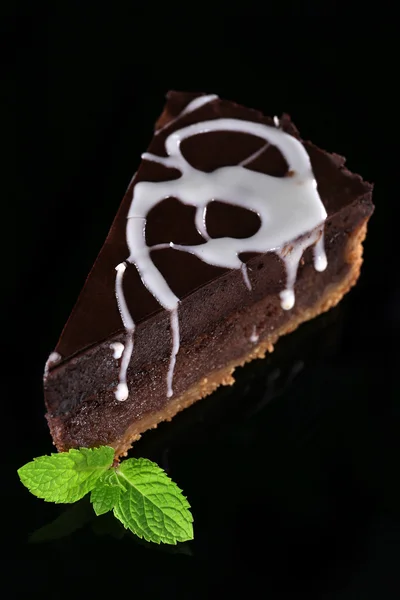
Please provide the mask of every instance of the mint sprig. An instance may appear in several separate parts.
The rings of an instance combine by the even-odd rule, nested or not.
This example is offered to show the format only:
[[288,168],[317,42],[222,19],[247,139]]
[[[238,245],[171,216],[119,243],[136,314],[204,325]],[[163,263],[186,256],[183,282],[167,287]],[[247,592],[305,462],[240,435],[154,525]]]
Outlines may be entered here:
[[97,516],[112,510],[117,519],[128,529],[139,537],[151,542],[173,544],[193,539],[193,518],[190,512],[190,506],[180,489],[159,466],[147,459],[129,459],[113,467],[114,451],[110,446],[89,449],[85,448],[73,449],[68,452],[39,457],[19,469],[18,474],[23,484],[36,496],[50,502],[63,503],[74,503],[90,492],[90,500]]

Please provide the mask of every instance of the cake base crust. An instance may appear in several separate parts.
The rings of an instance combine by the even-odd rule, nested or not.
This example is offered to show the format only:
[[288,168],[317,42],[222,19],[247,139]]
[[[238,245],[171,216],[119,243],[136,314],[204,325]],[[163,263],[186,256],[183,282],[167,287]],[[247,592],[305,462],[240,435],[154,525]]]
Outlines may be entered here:
[[328,286],[319,301],[291,319],[280,328],[271,333],[249,352],[242,357],[231,362],[221,369],[215,370],[192,386],[184,393],[170,401],[162,410],[146,415],[131,425],[120,439],[114,441],[109,444],[115,449],[116,458],[125,456],[134,442],[138,440],[145,431],[156,428],[160,422],[169,421],[179,412],[215,391],[220,385],[233,385],[235,381],[233,375],[235,369],[257,358],[264,358],[267,352],[272,352],[275,344],[280,337],[293,331],[302,323],[312,319],[324,312],[337,305],[344,295],[354,286],[358,279],[362,263],[363,245],[367,229],[367,219],[365,219],[349,238],[344,259],[350,268],[343,279],[337,283]]

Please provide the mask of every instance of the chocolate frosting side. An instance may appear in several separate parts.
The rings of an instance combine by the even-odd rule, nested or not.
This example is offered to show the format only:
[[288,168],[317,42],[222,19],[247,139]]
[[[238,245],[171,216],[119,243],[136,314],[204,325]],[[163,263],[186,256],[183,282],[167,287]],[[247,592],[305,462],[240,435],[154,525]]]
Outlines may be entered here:
[[[131,203],[134,184],[140,181],[163,181],[179,177],[179,172],[149,161],[142,161],[137,172],[124,197],[106,240],[87,279],[84,287],[61,335],[56,350],[62,357],[62,362],[53,368],[57,369],[72,356],[108,338],[121,333],[123,329],[114,293],[116,265],[125,260],[129,254],[125,236],[127,214]],[[350,173],[344,166],[345,159],[339,155],[327,153],[306,140],[304,145],[310,157],[319,192],[328,214],[328,222],[339,212],[357,203],[365,204],[365,211],[370,214],[372,210],[371,194],[372,186],[362,180],[360,176]],[[245,134],[228,132],[216,132],[197,136],[182,143],[182,150],[187,159],[198,169],[210,171],[220,167],[237,164],[264,144],[263,140]],[[183,299],[211,281],[226,276],[227,270],[208,265],[189,254],[169,249],[152,252],[152,258],[177,296]],[[147,223],[146,238],[149,245],[164,242],[191,244],[203,243],[194,225],[194,208],[185,206],[178,199],[168,198],[150,212]],[[164,144],[166,137],[172,132],[195,122],[220,118],[235,118],[273,125],[273,121],[259,112],[221,99],[217,99],[184,116],[153,137],[147,151],[162,156],[166,155]],[[206,225],[212,237],[230,236],[245,237],[253,234],[259,227],[259,218],[249,211],[232,207],[217,200],[210,204]],[[125,296],[134,321],[138,324],[164,311],[142,283],[135,267],[129,264],[124,279]],[[268,267],[252,273],[252,281],[261,278],[270,285],[267,293],[278,293],[284,286],[283,266],[277,256],[270,253],[263,258]],[[282,156],[275,147],[271,146],[247,168],[280,177],[285,175],[287,166]],[[179,114],[192,99],[200,95],[195,93],[169,92],[165,108],[157,123],[157,129],[166,125]],[[287,115],[283,115],[280,122],[283,130],[300,139],[299,133]],[[247,261],[255,257],[250,255],[242,257]]]

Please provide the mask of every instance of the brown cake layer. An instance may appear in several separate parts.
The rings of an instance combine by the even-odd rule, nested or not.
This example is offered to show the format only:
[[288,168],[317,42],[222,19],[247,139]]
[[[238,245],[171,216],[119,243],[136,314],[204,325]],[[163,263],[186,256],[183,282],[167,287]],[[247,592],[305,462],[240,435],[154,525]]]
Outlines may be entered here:
[[[306,141],[305,147],[310,156],[320,195],[328,214],[325,230],[325,244],[329,267],[322,273],[314,271],[312,249],[306,251],[299,269],[295,288],[296,302],[293,310],[285,311],[280,306],[279,292],[284,289],[285,271],[279,258],[273,253],[245,256],[252,288],[250,293],[244,284],[241,272],[209,267],[193,256],[170,249],[154,253],[153,259],[181,301],[179,308],[181,342],[174,373],[174,396],[168,400],[166,393],[166,379],[171,349],[169,314],[160,308],[141,282],[134,266],[128,266],[125,277],[127,302],[136,323],[135,345],[127,376],[130,393],[126,401],[118,402],[114,395],[119,373],[119,362],[113,358],[109,343],[126,340],[114,298],[115,266],[126,258],[125,223],[135,182],[142,179],[157,181],[166,177],[166,168],[143,162],[125,197],[109,234],[56,349],[62,356],[62,361],[51,369],[45,384],[47,417],[54,441],[59,451],[79,446],[113,445],[117,455],[123,454],[140,434],[211,392],[221,384],[231,384],[233,368],[271,350],[278,337],[293,330],[301,323],[334,306],[357,280],[361,263],[362,245],[368,219],[372,213],[371,186],[344,168],[344,158],[326,153]],[[167,199],[149,218],[147,233],[149,244],[168,241],[179,243],[201,243],[193,223],[193,213],[174,199]],[[208,152],[201,146],[196,155],[195,146],[186,148],[197,168],[212,170],[224,164],[235,164],[259,145],[259,141],[241,136],[209,139]],[[161,156],[166,134],[196,120],[229,116],[271,123],[259,113],[219,100],[200,109],[201,114],[191,115],[154,138],[148,150]],[[249,236],[257,226],[254,215],[217,205],[208,225],[211,235]],[[253,168],[276,175],[284,175],[285,169],[281,155],[271,148]],[[177,115],[194,96],[174,93],[169,98],[161,123]],[[294,136],[299,134],[286,116],[282,127]],[[258,335],[257,343],[250,341],[254,332]]]

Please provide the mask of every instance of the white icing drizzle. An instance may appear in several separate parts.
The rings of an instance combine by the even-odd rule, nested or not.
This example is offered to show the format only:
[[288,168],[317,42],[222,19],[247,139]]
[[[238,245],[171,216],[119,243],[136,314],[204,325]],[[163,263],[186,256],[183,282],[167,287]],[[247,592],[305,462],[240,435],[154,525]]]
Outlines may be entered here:
[[255,325],[253,327],[252,333],[250,337],[250,341],[253,343],[254,343],[258,342],[259,338],[259,335],[257,333],[257,329]]
[[244,263],[242,263],[241,268],[242,273],[244,282],[249,291],[253,290],[252,289],[252,285],[249,278],[248,273],[247,265]]
[[171,120],[162,127],[155,132],[155,135],[157,135],[164,130],[169,127],[185,115],[199,109],[203,106],[218,98],[218,96],[214,94],[206,95],[200,96],[189,102],[187,106],[175,118]]
[[61,356],[60,354],[56,352],[52,352],[49,356],[45,364],[43,379],[46,380],[48,376],[50,367],[51,366],[61,360]]
[[[315,243],[323,237],[323,224],[322,226],[303,238],[283,247],[276,252],[284,262],[287,276],[286,287],[280,294],[282,309],[289,310],[294,306],[295,300],[294,287],[296,279],[299,263],[306,248]],[[322,246],[323,256],[320,248],[316,254],[314,250],[314,266],[317,271],[322,271],[326,268],[327,264],[325,253]],[[323,265],[323,257],[325,257],[325,265]]]
[[210,238],[207,231],[206,226],[206,218],[207,206],[199,206],[201,207],[197,207],[195,217],[195,225],[200,235],[202,235],[205,240],[209,240]]
[[253,153],[248,157],[243,160],[238,164],[241,166],[246,166],[252,162],[264,153],[265,150],[270,146],[270,142],[266,142],[260,149]]
[[118,401],[123,401],[127,399],[129,395],[129,390],[127,385],[126,378],[127,371],[130,361],[132,355],[133,347],[133,336],[134,330],[127,330],[126,341],[121,363],[120,369],[119,382],[117,388],[115,392],[115,396]]
[[[172,382],[175,364],[180,342],[178,311],[179,300],[151,259],[151,250],[171,247],[177,251],[189,252],[209,264],[224,268],[241,269],[245,284],[252,289],[246,266],[238,256],[245,252],[276,252],[284,262],[287,278],[285,290],[280,294],[282,307],[288,311],[295,303],[294,288],[298,266],[305,249],[315,243],[314,257],[316,270],[322,270],[327,266],[323,243],[323,227],[327,214],[320,198],[308,155],[301,143],[295,138],[278,129],[279,121],[274,119],[275,127],[239,120],[222,118],[193,124],[172,133],[165,140],[166,158],[146,153],[141,158],[180,170],[182,177],[170,181],[158,182],[141,181],[135,185],[127,220],[126,236],[130,254],[126,260],[136,266],[143,283],[163,308],[170,311],[172,349],[167,376],[167,396],[173,396]],[[245,133],[266,140],[263,147],[239,165],[219,168],[210,173],[199,171],[187,162],[180,149],[181,142],[189,137],[214,131],[231,131]],[[150,248],[146,243],[145,232],[147,215],[159,202],[168,197],[178,198],[182,203],[196,208],[195,225],[205,241],[199,245],[159,244]],[[206,227],[206,212],[208,203],[214,199],[250,210],[259,215],[261,224],[259,230],[248,238],[209,238]],[[116,266],[116,294],[121,317],[128,335],[122,357],[119,384],[115,395],[119,401],[128,398],[126,374],[133,348],[134,324],[123,295],[122,281],[126,263]],[[276,145],[288,163],[290,176],[279,178],[249,170],[243,167],[262,153],[271,144]],[[192,101],[176,119],[216,98],[215,96],[203,96]],[[251,341],[259,338],[254,330]]]
[[135,326],[126,303],[125,297],[123,291],[123,278],[126,268],[126,263],[120,263],[116,268],[117,273],[116,278],[115,291],[119,310],[126,332],[125,346],[123,350],[119,376],[119,382],[115,394],[116,400],[123,401],[128,398],[129,392],[126,380],[127,371],[133,351],[133,337]]
[[171,310],[170,315],[170,322],[172,334],[172,349],[168,371],[167,376],[167,397],[171,397],[173,394],[173,386],[172,388],[173,377],[176,360],[176,356],[179,350],[180,345],[179,322],[178,313],[178,309],[176,308]]
[[117,273],[116,280],[116,287],[115,291],[119,309],[124,326],[126,330],[134,330],[134,323],[131,316],[128,308],[126,302],[123,291],[123,278],[126,268],[126,263],[120,263],[116,268]]
[[114,359],[120,359],[124,350],[124,344],[123,344],[119,342],[115,342],[115,343],[110,344],[110,347],[113,351],[113,355]]
[[[248,157],[243,160],[238,164],[241,166],[246,166],[248,165],[255,160],[264,153],[266,149],[270,146],[270,142],[266,142],[261,148],[253,153]],[[277,116],[274,116],[273,119],[274,123],[277,128],[281,125]]]

